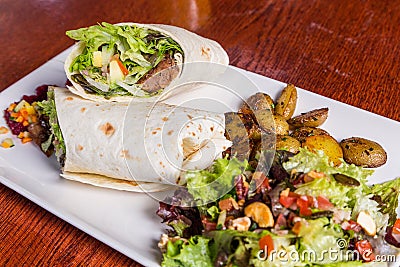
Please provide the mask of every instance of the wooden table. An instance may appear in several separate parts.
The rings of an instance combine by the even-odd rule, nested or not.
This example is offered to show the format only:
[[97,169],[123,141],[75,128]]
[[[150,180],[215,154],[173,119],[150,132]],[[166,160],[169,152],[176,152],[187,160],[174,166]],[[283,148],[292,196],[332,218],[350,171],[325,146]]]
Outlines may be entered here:
[[[348,0],[336,1],[316,0],[276,1],[270,0],[262,1],[160,0],[110,1],[62,0],[45,1],[31,0],[26,1],[2,0],[0,6],[0,90],[3,90],[74,43],[65,36],[65,31],[105,21],[112,23],[127,21],[146,23],[160,23],[177,25],[218,41],[228,52],[231,64],[305,89],[396,120],[400,122],[400,1],[354,1]],[[44,266],[109,265],[139,266],[137,263],[56,217],[8,188],[0,184],[0,266],[28,266],[37,265]]]

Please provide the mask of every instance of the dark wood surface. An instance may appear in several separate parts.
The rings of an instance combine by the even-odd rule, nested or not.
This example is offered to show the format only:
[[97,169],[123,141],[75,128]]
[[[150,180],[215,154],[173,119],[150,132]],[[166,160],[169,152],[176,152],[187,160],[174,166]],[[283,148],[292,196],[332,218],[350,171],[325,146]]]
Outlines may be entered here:
[[[400,122],[400,1],[374,0],[355,1],[347,0],[338,1],[316,0],[255,1],[167,0],[104,1],[66,0],[43,1],[31,0],[23,1],[1,0],[0,8],[0,92],[74,43],[65,36],[65,31],[91,25],[103,21],[112,23],[128,21],[146,23],[160,23],[177,25],[219,42],[228,52],[231,64],[296,86],[384,116]],[[0,185],[0,266],[33,266],[88,266],[140,266],[132,260],[58,218],[5,186]]]

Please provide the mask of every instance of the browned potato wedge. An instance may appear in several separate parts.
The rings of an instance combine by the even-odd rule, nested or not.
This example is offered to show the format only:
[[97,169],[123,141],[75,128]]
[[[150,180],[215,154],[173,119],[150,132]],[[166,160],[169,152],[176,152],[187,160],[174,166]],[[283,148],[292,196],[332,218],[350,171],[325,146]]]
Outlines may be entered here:
[[313,127],[309,127],[303,126],[305,127],[296,128],[291,134],[292,137],[297,139],[298,140],[302,143],[306,140],[304,139],[310,136],[325,135],[330,135],[328,132],[320,128]]
[[310,136],[306,138],[305,139],[304,143],[302,143],[302,147],[306,147],[311,151],[313,151],[322,150],[329,158],[336,166],[341,164],[341,163],[340,159],[343,158],[343,153],[342,149],[337,141],[332,137],[328,135],[318,135],[314,136]]
[[317,127],[323,124],[326,120],[328,116],[328,108],[319,108],[321,109],[316,109],[302,114],[294,117],[288,120],[288,123],[292,126],[296,128],[305,126],[310,127]]
[[273,115],[267,111],[263,110],[265,111],[259,111],[255,112],[255,114],[256,120],[260,128],[264,133],[280,135],[288,135],[289,131],[289,125],[285,119],[282,116],[278,115]]
[[[243,114],[241,114],[233,112],[227,112],[229,113],[225,113],[225,126],[227,138],[231,141],[235,143],[238,143],[243,141],[248,140],[248,136],[247,131],[246,122],[243,122],[242,117]],[[251,128],[251,123],[250,126]]]
[[300,142],[296,139],[288,135],[278,135],[276,138],[276,150],[285,150],[294,153],[298,153],[301,146]]
[[254,120],[255,122],[263,132],[270,133],[274,133],[275,129],[274,118],[272,111],[268,109],[263,109],[265,110],[260,110],[254,111]]
[[358,137],[353,137],[342,140],[340,144],[343,151],[344,159],[347,163],[356,165],[361,166],[373,168],[381,166],[386,163],[387,159],[387,154],[383,147],[377,143],[373,141],[364,138]]
[[269,95],[264,93],[259,92],[251,96],[244,102],[239,110],[240,113],[251,114],[253,114],[254,111],[263,110],[267,109],[272,110],[274,109],[274,103],[272,99]]
[[277,114],[273,116],[274,121],[275,125],[275,131],[276,135],[288,135],[289,133],[289,125],[285,119],[281,115],[277,115]]
[[277,101],[275,108],[275,113],[279,115],[280,115],[287,120],[291,118],[295,110],[297,102],[297,91],[296,87],[292,84],[288,84],[283,90],[280,96]]

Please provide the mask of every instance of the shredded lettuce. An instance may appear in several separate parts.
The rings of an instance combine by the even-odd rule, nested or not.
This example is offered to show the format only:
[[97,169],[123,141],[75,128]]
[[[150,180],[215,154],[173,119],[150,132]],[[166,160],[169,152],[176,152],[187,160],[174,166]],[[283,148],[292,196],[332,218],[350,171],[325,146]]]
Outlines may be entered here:
[[63,136],[59,125],[54,97],[54,90],[49,90],[47,94],[47,100],[42,101],[37,103],[40,109],[39,112],[49,118],[49,122],[51,129],[52,133],[47,141],[42,144],[43,148],[51,146],[49,144],[51,141],[56,149],[56,155],[59,159],[64,153],[65,155],[66,149]]
[[[328,218],[325,217],[313,220],[308,220],[301,226],[299,234],[300,238],[298,241],[298,248],[300,260],[306,263],[316,263],[321,264],[332,263],[336,261],[349,261],[348,256],[345,252],[348,250],[340,246],[341,242],[348,243],[348,241],[339,225],[331,223]],[[326,256],[330,251],[337,254],[337,259]]]
[[371,189],[371,193],[379,197],[380,198],[379,205],[380,211],[389,215],[389,220],[388,222],[389,226],[392,226],[396,220],[397,216],[398,201],[400,193],[400,176],[399,178],[382,183],[373,185]]
[[[132,95],[131,91],[125,88],[133,85],[149,71],[155,67],[166,55],[173,55],[177,53],[183,54],[182,48],[171,38],[153,30],[142,27],[123,25],[115,25],[103,22],[101,24],[75,30],[66,31],[66,35],[75,40],[85,42],[85,47],[81,54],[77,56],[69,67],[69,70],[73,73],[72,79],[83,86],[88,92],[109,97],[116,95]],[[117,55],[125,67],[130,72],[125,77],[123,82],[127,86],[122,86],[112,81],[106,71],[112,55]],[[94,53],[101,50],[102,56],[102,67],[94,66],[93,59]],[[97,88],[88,82],[89,78],[96,83],[107,84],[107,90],[101,90]],[[144,97],[149,95],[147,92],[143,91]]]
[[163,254],[163,259],[161,265],[166,267],[173,266],[179,267],[180,266],[189,266],[210,267],[214,266],[211,261],[210,251],[209,246],[210,239],[202,236],[196,236],[189,239],[187,243],[180,242],[176,242],[168,241],[167,248],[168,246],[167,252]]
[[211,220],[213,221],[217,220],[220,213],[219,208],[215,205],[214,205],[212,206],[211,207],[206,210],[208,211],[206,211],[208,215],[209,215]]
[[238,175],[242,174],[247,165],[247,161],[240,161],[235,158],[229,160],[225,158],[221,158],[216,160],[212,166],[208,170],[192,171],[185,172],[185,177],[189,193],[191,194],[198,205],[203,205],[207,203],[215,201],[228,193],[234,186],[234,178]]
[[365,184],[368,176],[372,175],[374,171],[372,170],[359,167],[353,164],[347,164],[344,160],[340,166],[335,166],[329,162],[329,159],[322,151],[312,152],[304,148],[301,148],[299,153],[292,157],[288,161],[283,164],[283,167],[289,172],[294,169],[298,172],[302,172],[306,173],[313,170],[327,174],[331,174],[340,173],[352,177],[356,179],[361,183]]
[[372,199],[373,195],[374,194],[369,194],[371,195],[359,195],[355,200],[355,204],[352,213],[353,220],[356,220],[356,216],[362,211],[368,211],[368,213],[373,219],[375,223],[377,228],[377,232],[384,232],[386,231],[386,227],[388,223],[389,215],[385,214],[380,211],[379,205],[376,201]]

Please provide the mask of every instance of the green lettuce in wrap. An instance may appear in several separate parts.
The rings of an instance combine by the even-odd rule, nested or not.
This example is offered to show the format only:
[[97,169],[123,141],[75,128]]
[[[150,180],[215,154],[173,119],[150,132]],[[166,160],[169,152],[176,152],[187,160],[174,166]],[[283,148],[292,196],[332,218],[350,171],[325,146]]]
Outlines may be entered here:
[[[113,24],[104,23],[90,27],[67,31],[67,35],[78,42],[69,55],[65,63],[65,70],[69,79],[73,86],[69,88],[72,92],[89,99],[102,100],[128,101],[133,98],[145,100],[160,93],[181,73],[182,63],[201,62],[212,62],[227,65],[229,60],[226,53],[218,43],[177,27],[166,25],[159,25],[127,23]],[[147,83],[150,77],[158,77]]]

